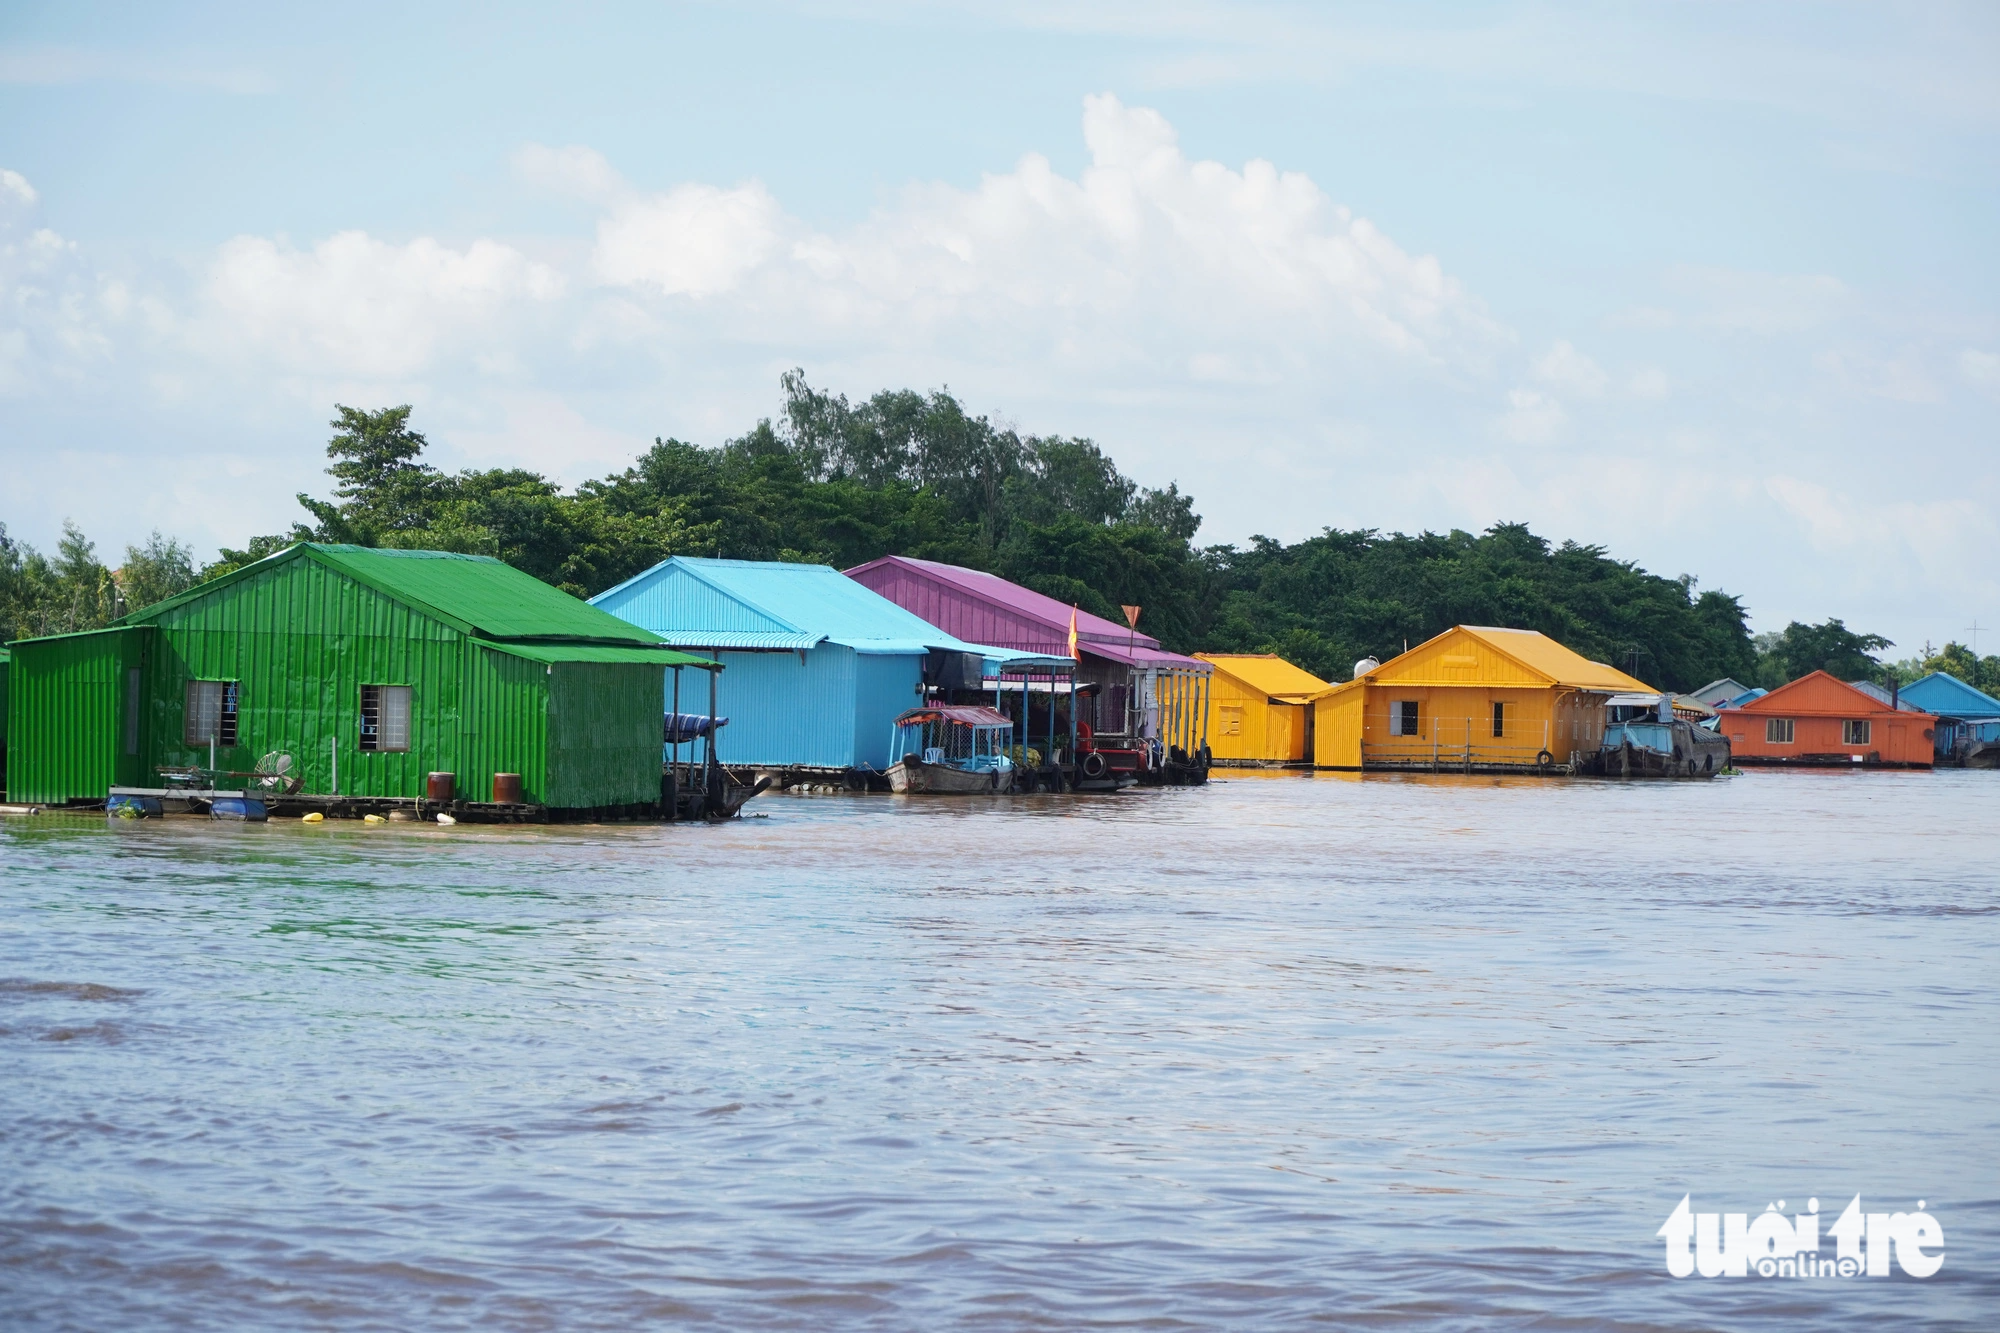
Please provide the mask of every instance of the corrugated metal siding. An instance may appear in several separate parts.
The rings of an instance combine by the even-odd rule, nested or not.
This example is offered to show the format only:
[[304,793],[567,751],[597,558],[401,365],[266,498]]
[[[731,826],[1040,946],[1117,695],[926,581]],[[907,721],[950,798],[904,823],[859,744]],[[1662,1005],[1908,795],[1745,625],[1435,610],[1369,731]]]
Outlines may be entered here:
[[663,666],[592,663],[558,663],[553,666],[550,687],[547,805],[566,808],[591,808],[658,801],[661,783],[663,681],[666,673]]
[[772,618],[669,562],[595,598],[591,604],[627,622],[653,632],[711,630],[781,632],[799,632],[801,628]]
[[[721,653],[724,668],[718,682],[718,711],[731,720],[718,739],[718,754],[725,763],[737,764],[851,767],[854,762],[857,654],[843,646],[828,644],[800,653]],[[706,682],[695,672],[686,672],[683,679],[682,710],[698,713],[706,709]]]
[[[463,638],[449,627],[311,560],[294,560],[170,610],[156,621],[161,636],[151,681],[151,767],[207,763],[207,751],[182,744],[186,682],[197,679],[240,680],[239,745],[216,755],[223,768],[248,770],[267,752],[289,752],[308,793],[333,791],[333,745],[338,744],[338,790],[345,795],[420,797],[428,771],[453,768],[460,749]],[[363,684],[409,685],[412,689],[411,749],[405,753],[360,751],[360,691]]]
[[853,571],[849,576],[935,627],[964,641],[1020,650],[1063,653],[1067,645],[1067,620],[1059,631],[1043,621],[1002,608],[901,565],[884,565]]
[[894,717],[922,703],[920,688],[924,658],[916,655],[857,654],[856,663],[853,752],[856,764],[884,771],[890,762],[890,732]]
[[494,773],[509,772],[521,774],[523,800],[543,804],[547,795],[550,665],[482,648],[476,641],[466,641],[465,705],[456,763],[452,765],[460,798],[475,801],[490,801]]
[[143,668],[147,629],[128,629],[17,643],[13,648],[9,703],[7,780],[9,799],[48,803],[105,797],[111,785],[135,785],[144,756],[123,753],[127,672]]

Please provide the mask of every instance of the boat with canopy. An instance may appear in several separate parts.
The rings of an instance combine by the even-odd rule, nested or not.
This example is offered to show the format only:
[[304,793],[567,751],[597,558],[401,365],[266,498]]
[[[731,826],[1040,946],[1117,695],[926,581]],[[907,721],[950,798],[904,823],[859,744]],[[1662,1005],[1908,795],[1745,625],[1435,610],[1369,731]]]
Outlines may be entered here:
[[994,793],[1014,790],[1014,764],[1009,754],[1013,744],[1014,720],[995,709],[983,706],[939,704],[912,709],[894,719],[890,754],[899,756],[887,771],[892,791],[900,793]]

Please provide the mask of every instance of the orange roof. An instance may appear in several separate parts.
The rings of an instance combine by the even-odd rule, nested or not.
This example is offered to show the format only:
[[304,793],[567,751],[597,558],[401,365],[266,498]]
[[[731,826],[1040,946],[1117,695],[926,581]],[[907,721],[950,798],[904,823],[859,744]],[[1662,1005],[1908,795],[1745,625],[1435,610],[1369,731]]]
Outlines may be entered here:
[[1723,711],[1724,718],[1734,714],[1811,716],[1818,715],[1857,718],[1869,716],[1898,716],[1911,719],[1927,718],[1929,714],[1896,709],[1822,670],[1817,670],[1784,685],[1738,708]]
[[1327,683],[1274,654],[1227,654],[1197,653],[1196,658],[1209,663],[1255,690],[1272,697],[1309,696],[1327,688]]

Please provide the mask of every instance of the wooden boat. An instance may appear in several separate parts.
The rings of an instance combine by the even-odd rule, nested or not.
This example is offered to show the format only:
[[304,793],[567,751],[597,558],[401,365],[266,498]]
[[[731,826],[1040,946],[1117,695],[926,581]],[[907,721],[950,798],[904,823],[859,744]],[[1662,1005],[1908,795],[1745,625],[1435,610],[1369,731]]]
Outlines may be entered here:
[[892,792],[912,794],[994,794],[1014,791],[1016,774],[1008,752],[1012,745],[1014,721],[990,707],[965,705],[933,705],[905,711],[893,724],[891,754],[900,756],[887,771]]
[[947,763],[929,763],[915,755],[907,755],[889,769],[888,776],[892,792],[914,794],[995,794],[1013,791],[1013,773],[994,766],[983,770],[960,768]]
[[1614,696],[1607,704],[1608,719],[1598,757],[1601,772],[1607,776],[1654,778],[1710,778],[1731,766],[1731,744],[1725,736],[1672,713],[1670,696],[1660,696],[1658,703],[1636,696]]

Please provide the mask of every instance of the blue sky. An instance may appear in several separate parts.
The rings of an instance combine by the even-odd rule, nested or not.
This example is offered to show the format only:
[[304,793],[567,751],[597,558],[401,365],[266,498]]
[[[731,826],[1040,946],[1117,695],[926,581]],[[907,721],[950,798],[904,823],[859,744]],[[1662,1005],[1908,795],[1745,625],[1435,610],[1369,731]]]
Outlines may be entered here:
[[1835,614],[1915,648],[2000,619],[2000,276],[1991,237],[2000,233],[2000,11],[1975,6],[1069,5],[597,5],[560,13],[487,6],[15,5],[0,21],[0,522],[43,547],[70,516],[112,551],[157,527],[209,549],[289,524],[301,486],[317,490],[330,405],[412,402],[444,465],[527,465],[572,483],[619,466],[658,434],[716,443],[773,411],[785,366],[847,393],[941,385],[1024,430],[1092,435],[1138,478],[1194,491],[1211,541],[1305,536],[1327,525],[1447,529],[1515,519],[1744,596],[1760,629]]

